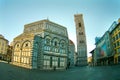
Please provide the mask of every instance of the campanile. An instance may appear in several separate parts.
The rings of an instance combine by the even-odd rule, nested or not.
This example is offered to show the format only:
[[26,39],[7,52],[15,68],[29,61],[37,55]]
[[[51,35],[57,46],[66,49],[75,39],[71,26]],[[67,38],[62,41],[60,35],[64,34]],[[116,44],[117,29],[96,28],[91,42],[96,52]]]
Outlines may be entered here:
[[76,65],[78,66],[82,66],[87,65],[87,50],[86,37],[84,23],[83,19],[83,15],[81,14],[75,14],[74,17],[76,29],[77,45],[77,56]]

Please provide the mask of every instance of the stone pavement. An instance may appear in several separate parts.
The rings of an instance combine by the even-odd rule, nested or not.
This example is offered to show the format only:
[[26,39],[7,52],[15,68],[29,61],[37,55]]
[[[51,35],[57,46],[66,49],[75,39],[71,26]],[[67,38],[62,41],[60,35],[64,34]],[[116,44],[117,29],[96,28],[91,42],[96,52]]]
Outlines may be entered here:
[[111,66],[107,66],[91,67],[87,67],[89,66],[83,67],[73,67],[67,70],[59,71],[47,71],[35,70],[31,70],[23,68],[18,67],[13,65],[2,62],[0,62],[0,80],[120,80],[120,65]]

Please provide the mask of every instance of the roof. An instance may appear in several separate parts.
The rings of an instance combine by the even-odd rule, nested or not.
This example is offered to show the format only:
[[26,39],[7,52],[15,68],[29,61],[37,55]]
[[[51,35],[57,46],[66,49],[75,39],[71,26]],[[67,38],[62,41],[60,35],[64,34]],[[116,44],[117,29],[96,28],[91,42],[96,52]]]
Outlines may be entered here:
[[118,21],[114,21],[110,27],[109,30],[111,34],[120,24],[120,19],[119,17]]
[[73,44],[74,45],[73,41],[71,40],[69,40],[69,44]]
[[89,52],[92,54],[93,54],[95,50],[94,48],[92,51]]
[[47,19],[43,19],[43,20],[36,21],[31,23],[26,24],[23,26],[28,26],[29,28],[29,25],[38,24],[39,23],[48,22],[53,24],[58,25],[62,27],[68,29],[66,27],[56,23],[51,21]]
[[0,34],[0,38],[4,38],[4,36]]
[[112,33],[120,24],[119,22],[113,29],[110,33]]
[[0,34],[0,39],[2,39],[8,41],[8,40],[4,38],[4,36]]

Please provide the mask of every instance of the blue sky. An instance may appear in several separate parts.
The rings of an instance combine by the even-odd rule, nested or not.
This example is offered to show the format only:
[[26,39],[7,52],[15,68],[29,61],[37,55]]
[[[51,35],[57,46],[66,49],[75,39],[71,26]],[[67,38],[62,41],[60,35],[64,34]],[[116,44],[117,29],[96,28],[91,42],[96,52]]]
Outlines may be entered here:
[[117,21],[120,16],[120,0],[0,0],[0,34],[2,34],[5,38],[9,40],[9,42],[13,41],[13,37],[14,38],[23,32],[24,26],[25,24],[33,22],[40,20],[50,18],[48,19],[63,26],[67,27],[69,37],[76,45],[76,33],[74,19],[74,14],[83,14],[85,27],[86,31],[87,42],[88,52],[88,56],[90,56],[89,52],[94,48],[95,38],[97,36],[102,36],[106,30],[108,30],[111,25],[114,22],[112,21]]

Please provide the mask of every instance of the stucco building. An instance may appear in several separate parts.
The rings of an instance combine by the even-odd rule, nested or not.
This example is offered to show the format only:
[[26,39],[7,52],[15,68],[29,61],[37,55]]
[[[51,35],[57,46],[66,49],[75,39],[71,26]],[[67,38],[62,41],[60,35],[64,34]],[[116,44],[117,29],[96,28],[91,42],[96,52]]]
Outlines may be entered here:
[[96,52],[96,48],[91,51],[89,52],[92,54],[91,58],[92,56],[91,64],[92,66],[96,66],[97,64],[97,59]]
[[13,45],[14,49],[13,56],[13,61],[12,59],[13,64],[19,66],[32,69],[54,69],[52,68],[61,69],[65,69],[67,67],[68,45],[69,45],[67,29],[63,26],[55,23],[48,20],[42,20],[40,21],[35,22],[28,24],[27,23],[24,27],[24,30],[22,34],[21,34],[15,38],[14,37]]
[[109,31],[106,31],[104,35],[97,41],[96,40],[95,46],[96,44],[95,52],[96,50],[95,54],[96,52],[97,65],[106,65],[110,64],[111,60],[112,59],[108,59],[112,56],[113,56],[111,46],[110,36]]
[[8,44],[8,40],[4,38],[4,36],[0,34],[0,59],[2,59],[2,61],[7,53]]
[[95,41],[96,48],[93,50],[91,52],[94,59],[93,60],[94,65],[109,65],[116,64],[120,63],[120,18],[118,21],[114,21],[110,27],[104,34],[102,37],[96,37],[95,39],[96,43]]
[[118,22],[114,23],[116,22],[114,22],[113,26],[110,27],[111,32],[110,33],[111,37],[111,41],[113,52],[114,57],[113,55],[114,60],[114,64],[116,64],[120,63],[120,20],[119,18]]

